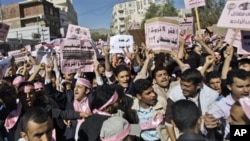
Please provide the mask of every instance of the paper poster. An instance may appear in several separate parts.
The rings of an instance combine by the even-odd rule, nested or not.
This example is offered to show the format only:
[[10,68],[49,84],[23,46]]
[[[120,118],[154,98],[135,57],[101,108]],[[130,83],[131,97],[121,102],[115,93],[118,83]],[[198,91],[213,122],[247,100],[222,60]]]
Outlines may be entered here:
[[5,41],[9,31],[9,25],[2,23],[0,23],[0,39],[1,41]]
[[40,30],[41,35],[40,38],[41,42],[44,42],[49,43],[50,41],[50,28],[48,27],[42,27]]
[[178,21],[164,18],[152,18],[154,19],[147,20],[145,25],[146,43],[147,47],[153,50],[167,50],[178,49],[179,45],[179,25]]
[[95,57],[95,52],[90,41],[88,40],[81,40],[83,41],[72,39],[63,39],[61,46],[61,69],[63,73],[75,73],[80,71],[87,72],[93,72],[93,61]]
[[129,35],[115,35],[117,36],[112,36],[110,39],[110,53],[123,53],[123,50],[121,49],[125,49],[125,51],[127,47],[129,51],[129,52],[133,52],[133,45],[134,41],[133,40],[133,36]]
[[222,12],[219,20],[218,21],[217,26],[219,27],[223,27],[237,29],[245,29],[249,30],[250,28],[250,4],[249,0],[228,0],[226,3],[224,8]]
[[8,56],[12,56],[16,59],[15,60],[16,63],[21,62],[26,60],[26,56],[25,53],[21,52],[21,50],[13,50],[15,51],[10,51],[8,52]]
[[68,27],[66,38],[75,39],[83,40],[86,39],[91,39],[90,30],[87,28],[75,25],[69,24]]
[[179,22],[180,30],[185,32],[185,34],[193,34],[194,19],[193,17],[186,17],[182,18],[179,18],[178,20]]
[[242,43],[242,48],[238,48],[237,53],[240,54],[250,54],[250,31],[241,31]]
[[[236,47],[237,47],[237,54],[250,54],[250,31],[241,31],[240,33],[239,31],[234,41],[233,46]],[[232,39],[235,32],[233,29],[228,29],[228,31],[225,37],[224,41],[229,44],[230,44]]]
[[186,9],[190,9],[198,7],[205,6],[206,5],[205,0],[184,0],[185,6]]

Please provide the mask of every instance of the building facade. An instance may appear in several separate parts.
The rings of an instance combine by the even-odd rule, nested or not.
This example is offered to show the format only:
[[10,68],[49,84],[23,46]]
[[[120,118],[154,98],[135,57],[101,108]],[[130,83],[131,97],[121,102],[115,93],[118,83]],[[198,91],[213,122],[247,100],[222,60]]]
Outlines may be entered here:
[[44,42],[44,34],[43,37],[41,36],[44,30],[42,29],[48,29],[49,27],[49,31],[50,39],[54,39],[60,37],[60,29],[61,25],[60,24],[59,9],[55,7],[54,6],[53,4],[44,0],[35,0],[31,1],[25,1],[9,5],[7,5],[2,7],[3,11],[1,18],[3,18],[2,21],[10,26],[10,30],[8,34],[7,38],[14,38],[22,40],[23,39],[32,39]]
[[112,34],[120,34],[125,33],[128,29],[133,28],[139,28],[142,21],[147,10],[152,3],[160,4],[165,0],[131,0],[123,3],[119,3],[115,5],[114,4],[112,15],[111,30]]
[[60,22],[62,29],[61,28],[61,33],[62,37],[65,37],[68,25],[69,24],[78,25],[78,21],[77,14],[73,6],[73,0],[46,0],[54,4],[55,7],[59,8],[60,18]]

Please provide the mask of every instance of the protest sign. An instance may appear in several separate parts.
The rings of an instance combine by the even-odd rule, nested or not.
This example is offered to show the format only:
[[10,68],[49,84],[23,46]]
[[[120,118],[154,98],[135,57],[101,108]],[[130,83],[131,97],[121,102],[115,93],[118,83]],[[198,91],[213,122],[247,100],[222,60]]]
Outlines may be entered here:
[[40,30],[41,35],[40,38],[41,42],[44,42],[49,43],[50,41],[50,28],[48,27],[42,27]]
[[117,36],[112,36],[110,39],[110,53],[123,53],[123,50],[121,49],[125,49],[128,48],[129,52],[133,52],[133,45],[134,41],[133,40],[133,36],[129,35],[115,35]]
[[133,30],[128,30],[129,34],[133,36],[134,41],[136,45],[140,47],[142,42],[143,43],[145,44],[145,30],[143,29],[135,29]]
[[226,33],[227,33],[227,29],[225,28],[218,27],[217,24],[214,24],[213,27],[213,32],[219,36],[225,37]]
[[[250,54],[250,31],[240,31],[242,32],[238,32],[233,43],[233,46],[236,47],[237,47],[237,54]],[[232,29],[228,29],[228,31],[226,35],[224,40],[226,40],[224,41],[229,44],[232,42],[233,34],[234,36],[235,32],[237,32]]]
[[180,23],[179,24],[180,30],[179,31],[183,34],[193,34],[194,32],[194,18],[192,17],[178,17],[172,16],[174,17],[167,16],[165,17],[164,18],[176,20]]
[[83,40],[86,39],[91,39],[90,36],[90,30],[87,28],[75,25],[69,24],[68,26],[67,35],[66,33],[66,38],[75,39]]
[[204,6],[205,6],[205,0],[184,0],[185,6],[186,9],[190,9],[199,7]]
[[26,56],[24,52],[21,52],[21,50],[13,50],[15,51],[10,51],[8,52],[8,56],[12,56],[16,59],[15,60],[16,63],[21,62],[26,60]]
[[88,40],[83,40],[67,39],[63,39],[61,45],[61,71],[64,73],[75,73],[80,71],[87,72],[92,72],[93,70],[93,60],[95,56],[95,52],[90,41]]
[[9,25],[2,23],[0,23],[0,40],[5,41],[9,31]]
[[250,30],[250,17],[249,19],[250,13],[250,6],[249,0],[228,0],[226,3],[224,8],[218,21],[217,26],[219,27],[232,28],[237,29]]
[[178,18],[180,29],[182,32],[183,30],[185,34],[193,34],[194,18],[192,17],[185,17],[183,18]]
[[237,53],[240,54],[250,54],[250,31],[241,31],[242,43],[242,47],[240,48],[238,48]]
[[161,18],[157,17],[158,18],[154,18],[147,20],[145,25],[146,43],[147,47],[155,51],[163,51],[175,49],[178,49],[179,45],[179,22],[175,20],[165,18]]

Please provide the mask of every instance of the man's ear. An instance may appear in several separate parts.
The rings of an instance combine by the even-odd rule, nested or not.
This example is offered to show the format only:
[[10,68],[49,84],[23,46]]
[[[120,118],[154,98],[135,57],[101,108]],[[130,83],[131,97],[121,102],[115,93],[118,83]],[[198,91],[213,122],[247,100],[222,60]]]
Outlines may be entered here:
[[26,133],[22,131],[21,130],[20,135],[21,137],[27,141],[28,140],[27,137]]
[[231,85],[227,85],[227,87],[231,92],[232,88]]
[[89,94],[90,93],[90,89],[86,87],[86,94]]
[[176,125],[174,121],[172,119],[171,121],[171,125],[172,123],[173,127],[176,127]]
[[157,83],[156,82],[155,78],[154,80],[153,78],[153,84]]
[[202,83],[198,83],[200,84],[197,84],[197,90],[200,90],[202,87],[203,86]]
[[139,100],[141,100],[141,95],[140,94],[136,94],[136,98]]

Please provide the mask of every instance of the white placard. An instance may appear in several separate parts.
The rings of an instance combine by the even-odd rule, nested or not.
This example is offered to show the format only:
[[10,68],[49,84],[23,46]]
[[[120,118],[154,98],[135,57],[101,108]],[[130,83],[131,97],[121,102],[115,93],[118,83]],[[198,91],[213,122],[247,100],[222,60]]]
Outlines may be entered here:
[[134,41],[133,40],[133,36],[129,35],[115,35],[117,36],[112,36],[110,39],[110,53],[123,53],[123,50],[121,49],[125,49],[126,52],[127,49],[125,48],[128,48],[129,52],[133,52],[133,45]]

